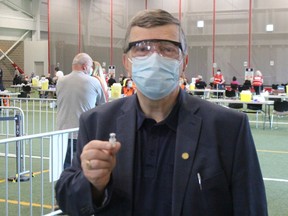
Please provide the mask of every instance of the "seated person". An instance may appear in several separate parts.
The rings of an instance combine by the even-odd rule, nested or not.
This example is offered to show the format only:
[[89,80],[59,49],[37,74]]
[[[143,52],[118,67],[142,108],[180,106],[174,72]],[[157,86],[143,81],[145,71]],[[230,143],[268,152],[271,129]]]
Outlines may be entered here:
[[237,91],[240,84],[237,80],[237,79],[234,75],[230,84],[232,90]]
[[203,79],[201,75],[198,75],[195,85],[196,89],[205,89],[207,85],[205,81],[203,81]]
[[22,83],[22,77],[20,75],[16,74],[15,75],[13,79],[13,85],[18,85]]
[[[203,81],[203,79],[201,75],[198,75],[195,85],[195,88],[198,89],[205,89],[207,85],[205,81]],[[193,94],[198,95],[204,95],[204,92],[196,92]]]
[[242,90],[250,90],[251,86],[252,88],[251,81],[249,80],[245,80],[243,86],[242,85]]
[[130,96],[134,94],[135,92],[136,94],[135,88],[134,88],[132,79],[128,78],[126,78],[123,83],[122,92],[123,95],[124,93],[124,96]]

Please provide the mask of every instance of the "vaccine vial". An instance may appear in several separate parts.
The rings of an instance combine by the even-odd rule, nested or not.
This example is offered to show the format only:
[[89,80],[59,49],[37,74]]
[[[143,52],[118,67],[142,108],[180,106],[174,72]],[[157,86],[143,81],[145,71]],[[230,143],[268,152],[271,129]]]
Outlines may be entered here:
[[110,133],[109,143],[110,142],[113,148],[114,146],[115,148],[116,142],[116,134],[114,133]]

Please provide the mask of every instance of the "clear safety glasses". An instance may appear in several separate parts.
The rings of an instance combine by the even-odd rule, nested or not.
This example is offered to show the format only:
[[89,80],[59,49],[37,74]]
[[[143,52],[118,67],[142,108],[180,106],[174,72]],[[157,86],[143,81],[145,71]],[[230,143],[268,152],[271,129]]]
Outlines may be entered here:
[[155,39],[151,40],[147,40],[137,41],[129,43],[128,49],[126,50],[126,54],[129,50],[132,58],[137,58],[142,59],[151,55],[155,52],[164,57],[179,60],[179,62],[182,58],[182,48],[181,43],[174,41],[168,40]]

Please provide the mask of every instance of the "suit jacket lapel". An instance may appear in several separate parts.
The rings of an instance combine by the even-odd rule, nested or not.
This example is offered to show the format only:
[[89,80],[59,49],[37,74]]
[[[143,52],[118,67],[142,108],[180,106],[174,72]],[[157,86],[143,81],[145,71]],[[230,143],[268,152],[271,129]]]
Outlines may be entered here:
[[[133,190],[132,192],[133,186],[133,177],[134,153],[136,129],[136,113],[135,104],[136,96],[134,101],[132,98],[122,105],[122,110],[123,114],[117,120],[116,130],[117,132],[116,137],[121,143],[121,147],[120,151],[117,156],[117,161],[121,161],[121,163],[117,163],[117,172],[122,173],[119,175],[125,178],[118,179],[119,183],[125,192],[126,192],[128,197],[131,202],[132,206]],[[129,173],[129,175],[123,175],[123,173]]]
[[192,171],[193,162],[195,157],[195,153],[197,148],[200,131],[202,119],[195,115],[194,112],[198,109],[197,105],[193,104],[189,104],[184,103],[180,109],[179,114],[176,143],[175,156],[174,174],[173,181],[173,185],[172,204],[173,202],[172,211],[172,215],[180,215],[181,213],[183,201],[185,194],[186,186]]

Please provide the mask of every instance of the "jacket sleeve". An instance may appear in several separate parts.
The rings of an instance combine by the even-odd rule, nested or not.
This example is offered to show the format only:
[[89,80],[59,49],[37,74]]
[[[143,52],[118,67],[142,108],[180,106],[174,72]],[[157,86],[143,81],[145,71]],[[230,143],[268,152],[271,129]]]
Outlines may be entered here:
[[[61,175],[55,186],[56,198],[59,206],[62,211],[67,214],[72,215],[80,215],[82,216],[95,214],[95,212],[101,211],[105,206],[105,204],[99,208],[93,203],[91,185],[90,183],[83,174],[81,164],[80,156],[84,146],[89,142],[88,136],[89,130],[87,131],[86,125],[90,125],[83,123],[87,121],[85,121],[81,115],[80,120],[80,125],[77,143],[76,157],[74,157],[72,162],[72,166],[64,170]],[[110,190],[106,192],[106,203],[109,202],[109,198],[111,194]]]
[[[127,211],[126,202],[121,195],[122,194],[113,188],[113,175],[105,191],[105,200],[101,206],[97,206],[93,203],[92,192],[92,186],[83,174],[81,164],[80,156],[85,145],[92,139],[103,139],[102,131],[108,131],[110,130],[98,121],[97,114],[92,110],[80,116],[80,124],[77,143],[77,148],[76,155],[73,159],[72,166],[63,171],[55,187],[57,201],[60,208],[66,214],[78,216],[99,215],[103,216],[118,215],[128,215],[122,212]],[[101,131],[97,127],[97,125],[101,125]]]
[[244,119],[240,127],[238,139],[237,143],[236,143],[233,161],[231,183],[232,181],[232,192],[234,211],[234,216],[251,215],[256,216],[260,215],[264,216],[268,215],[267,210],[267,204],[264,184],[260,166],[254,142],[252,136],[251,131],[249,126],[248,117],[245,115]]

